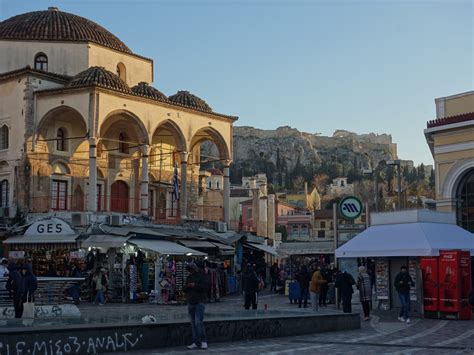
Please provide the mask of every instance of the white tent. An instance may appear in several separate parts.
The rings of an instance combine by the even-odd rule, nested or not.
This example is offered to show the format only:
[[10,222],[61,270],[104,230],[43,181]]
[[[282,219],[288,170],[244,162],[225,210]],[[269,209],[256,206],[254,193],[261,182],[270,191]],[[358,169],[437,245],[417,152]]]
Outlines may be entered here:
[[[474,235],[460,227],[452,223],[441,223],[433,222],[433,218],[430,218],[430,222],[422,222],[423,218],[417,218],[418,221],[411,221],[404,223],[383,224],[375,225],[370,227],[336,250],[336,257],[341,258],[364,257],[387,257],[410,256],[438,256],[440,250],[458,249],[463,250],[468,250],[474,255]],[[440,222],[445,222],[441,217]],[[432,212],[430,217],[434,217]]]

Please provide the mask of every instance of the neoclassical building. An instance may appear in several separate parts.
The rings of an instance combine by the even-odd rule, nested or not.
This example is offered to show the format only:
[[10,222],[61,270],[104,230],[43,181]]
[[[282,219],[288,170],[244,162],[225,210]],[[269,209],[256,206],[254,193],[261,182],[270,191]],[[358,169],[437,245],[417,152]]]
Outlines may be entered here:
[[474,233],[474,91],[473,91],[436,99],[436,119],[428,122],[425,131],[425,136],[432,153],[435,164],[436,197],[437,211],[456,212],[458,224],[468,230]]
[[[19,14],[0,23],[0,212],[13,217],[17,209],[30,213],[48,213],[62,211],[112,212],[148,215],[157,221],[181,217],[196,218],[202,215],[199,196],[201,155],[200,146],[203,141],[212,141],[217,147],[220,155],[212,159],[223,166],[224,204],[221,220],[229,221],[229,166],[232,160],[232,129],[237,117],[217,113],[203,100],[187,91],[180,91],[168,97],[153,86],[154,66],[152,60],[135,53],[118,38],[96,23],[76,15],[49,8],[48,10]],[[176,187],[179,182],[179,195]]]

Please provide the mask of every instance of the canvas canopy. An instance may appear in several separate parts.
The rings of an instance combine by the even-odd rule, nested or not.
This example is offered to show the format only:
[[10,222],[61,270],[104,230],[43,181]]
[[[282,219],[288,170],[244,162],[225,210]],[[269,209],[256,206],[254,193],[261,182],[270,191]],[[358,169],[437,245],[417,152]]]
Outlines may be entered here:
[[266,253],[276,256],[279,256],[275,248],[272,247],[267,245],[254,243],[245,243],[245,245],[250,247],[251,248],[260,250],[265,252]]
[[186,247],[170,241],[160,240],[134,239],[130,239],[129,242],[141,248],[156,252],[160,254],[175,255],[184,255],[203,256],[208,254],[192,249]]
[[451,250],[456,249],[467,250],[474,254],[474,235],[455,224],[447,223],[423,222],[416,222],[414,223],[384,224],[372,226],[362,232],[342,246],[336,249],[336,257],[340,258],[363,257],[387,257],[410,256],[438,256],[440,250]]

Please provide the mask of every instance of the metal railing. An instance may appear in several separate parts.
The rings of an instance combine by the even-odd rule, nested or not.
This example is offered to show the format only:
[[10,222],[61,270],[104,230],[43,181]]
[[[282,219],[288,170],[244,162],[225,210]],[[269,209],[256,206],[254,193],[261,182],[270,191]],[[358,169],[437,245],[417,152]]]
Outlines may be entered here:
[[[37,280],[38,287],[34,294],[35,302],[36,305],[61,304],[68,296],[69,289],[75,284],[79,284],[85,280],[85,278],[52,277],[38,277]],[[3,276],[0,280],[0,306],[13,306],[13,301],[8,290],[6,290],[6,283],[8,279]]]

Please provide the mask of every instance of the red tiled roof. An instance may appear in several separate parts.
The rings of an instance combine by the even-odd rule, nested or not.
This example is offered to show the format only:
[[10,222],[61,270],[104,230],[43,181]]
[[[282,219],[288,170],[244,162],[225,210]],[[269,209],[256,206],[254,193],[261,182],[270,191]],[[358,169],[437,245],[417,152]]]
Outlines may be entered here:
[[220,169],[216,168],[212,168],[208,170],[211,174],[212,175],[218,175],[222,176],[224,175],[222,171]]
[[445,125],[474,120],[474,112],[468,112],[470,113],[466,113],[458,115],[441,118],[433,120],[427,122],[427,128],[431,128]]
[[169,101],[185,106],[186,106],[203,111],[208,112],[212,112],[211,107],[203,100],[187,91],[182,90],[173,95],[169,96]]
[[62,41],[93,42],[106,47],[130,54],[133,52],[119,39],[103,27],[94,22],[79,16],[65,12],[59,11],[56,7],[52,7],[45,11],[38,11],[21,14],[0,22],[0,39],[13,40],[31,40],[54,41]]

